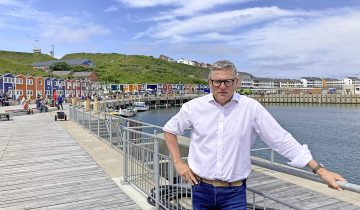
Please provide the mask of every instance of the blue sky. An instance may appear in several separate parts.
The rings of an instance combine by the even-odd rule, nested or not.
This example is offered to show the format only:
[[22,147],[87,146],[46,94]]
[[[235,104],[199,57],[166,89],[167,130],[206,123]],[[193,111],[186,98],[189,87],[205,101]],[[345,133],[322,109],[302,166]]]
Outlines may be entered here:
[[299,78],[305,76],[336,77],[340,79],[347,76],[360,75],[360,0],[180,0],[63,0],[59,1],[39,0],[0,0],[0,50],[31,52],[35,45],[39,46],[43,53],[50,53],[51,45],[55,45],[55,57],[60,58],[65,54],[78,52],[136,54],[158,57],[161,53],[176,59],[184,58],[210,63],[220,60],[227,59],[235,63],[239,71],[245,71],[259,77]]

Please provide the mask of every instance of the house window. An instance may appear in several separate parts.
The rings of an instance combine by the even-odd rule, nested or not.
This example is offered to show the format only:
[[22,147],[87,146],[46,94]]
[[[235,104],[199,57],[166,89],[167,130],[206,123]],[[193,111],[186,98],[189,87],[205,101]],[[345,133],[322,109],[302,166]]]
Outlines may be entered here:
[[40,96],[42,95],[42,91],[41,90],[37,90],[36,93],[39,97]]
[[46,95],[50,95],[50,90],[46,90],[45,93]]
[[16,84],[23,84],[23,79],[19,78],[16,78]]
[[54,85],[57,86],[58,86],[58,81],[54,81]]
[[27,79],[27,84],[32,85],[33,85],[33,80],[31,79]]
[[47,85],[51,85],[51,81],[49,79],[47,82]]
[[16,90],[16,95],[23,95],[23,91],[21,90]]
[[31,90],[27,90],[27,94],[28,96],[32,96],[33,95],[33,91]]
[[42,80],[38,80],[38,85],[42,85]]

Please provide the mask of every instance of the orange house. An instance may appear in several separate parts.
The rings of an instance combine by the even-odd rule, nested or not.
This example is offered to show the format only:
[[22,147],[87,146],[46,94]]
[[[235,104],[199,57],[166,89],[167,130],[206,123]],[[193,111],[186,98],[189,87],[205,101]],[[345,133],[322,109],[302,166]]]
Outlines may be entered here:
[[36,88],[35,77],[33,76],[28,76],[26,79],[26,94],[27,98],[32,100],[36,99]]
[[36,91],[35,96],[38,97],[36,96],[41,96],[45,97],[45,91],[44,78],[40,76],[36,77],[35,78],[35,87]]
[[15,77],[15,98],[18,99],[22,100],[22,99],[26,94],[26,77],[24,75],[20,74]]

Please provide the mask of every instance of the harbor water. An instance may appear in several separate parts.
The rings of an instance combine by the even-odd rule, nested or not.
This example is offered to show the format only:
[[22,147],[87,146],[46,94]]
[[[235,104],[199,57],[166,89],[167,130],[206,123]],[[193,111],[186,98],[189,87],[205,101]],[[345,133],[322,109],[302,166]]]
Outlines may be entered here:
[[[267,109],[283,127],[287,130],[302,144],[307,144],[312,152],[313,156],[327,168],[341,174],[350,182],[356,184],[360,184],[360,105],[332,104],[263,104]],[[141,112],[136,115],[135,119],[157,125],[162,126],[179,110],[179,107],[172,107],[168,108],[152,109],[146,112]],[[269,159],[269,152],[261,151],[252,154]],[[252,148],[261,148],[267,146],[258,139]],[[277,162],[286,163],[287,160],[276,154],[275,159]]]

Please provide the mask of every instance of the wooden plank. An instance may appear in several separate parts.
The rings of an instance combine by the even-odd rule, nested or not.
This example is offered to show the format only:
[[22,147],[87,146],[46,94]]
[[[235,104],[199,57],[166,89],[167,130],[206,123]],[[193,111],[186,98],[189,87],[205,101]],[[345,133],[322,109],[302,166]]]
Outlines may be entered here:
[[59,124],[53,122],[53,116],[48,114],[37,114],[29,116],[21,116],[17,117],[17,121],[11,121],[4,126],[2,125],[1,130],[8,130],[6,135],[0,134],[0,153],[2,157],[0,161],[0,209],[29,209],[33,208],[46,209],[140,209],[127,195],[123,193],[113,181],[63,129]]

